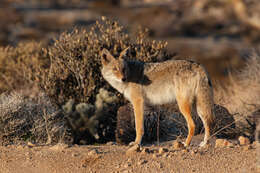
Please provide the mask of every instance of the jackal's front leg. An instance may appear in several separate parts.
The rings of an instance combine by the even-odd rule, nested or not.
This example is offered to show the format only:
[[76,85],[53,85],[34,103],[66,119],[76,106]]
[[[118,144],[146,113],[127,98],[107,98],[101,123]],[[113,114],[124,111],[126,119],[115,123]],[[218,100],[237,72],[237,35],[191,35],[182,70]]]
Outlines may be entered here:
[[134,107],[135,122],[136,134],[136,138],[134,144],[141,144],[142,139],[144,132],[144,116],[143,111],[144,113],[144,107],[143,98],[134,98],[133,100],[132,98],[133,109]]

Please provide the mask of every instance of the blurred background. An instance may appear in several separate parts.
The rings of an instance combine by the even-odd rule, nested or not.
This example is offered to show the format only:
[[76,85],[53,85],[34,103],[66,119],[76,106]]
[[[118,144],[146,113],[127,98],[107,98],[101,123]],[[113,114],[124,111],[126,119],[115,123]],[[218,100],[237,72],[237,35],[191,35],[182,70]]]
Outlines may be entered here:
[[160,0],[1,0],[0,5],[0,46],[5,46],[10,45],[14,46],[21,42],[34,40],[39,41],[46,45],[53,43],[53,39],[57,38],[62,31],[70,31],[75,26],[87,28],[102,16],[105,16],[117,20],[126,27],[129,33],[135,33],[139,27],[149,28],[149,38],[157,40],[164,40],[168,42],[167,50],[171,53],[175,53],[178,58],[194,59],[205,65],[207,69],[214,79],[226,80],[229,71],[242,69],[251,51],[260,47],[260,0]]

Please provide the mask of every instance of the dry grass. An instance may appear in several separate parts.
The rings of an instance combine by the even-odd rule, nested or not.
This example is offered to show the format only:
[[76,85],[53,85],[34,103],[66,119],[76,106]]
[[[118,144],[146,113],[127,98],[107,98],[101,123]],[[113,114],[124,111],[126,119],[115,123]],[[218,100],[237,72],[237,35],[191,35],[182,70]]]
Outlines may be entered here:
[[237,130],[242,134],[249,135],[247,136],[252,136],[254,132],[256,123],[255,125],[253,114],[254,112],[260,109],[260,77],[259,79],[260,73],[260,53],[256,51],[248,58],[246,67],[239,72],[237,72],[230,74],[229,81],[226,85],[217,85],[215,91],[215,102],[227,108],[232,115],[236,122],[235,122]]
[[17,47],[13,47],[9,46],[4,48],[0,46],[0,93],[7,91],[13,91],[11,90],[22,88],[29,85],[34,85],[42,81],[45,75],[45,71],[48,67],[49,63],[48,53],[43,49],[43,45],[39,43],[33,42],[29,42],[27,43],[20,43]]
[[242,71],[231,74],[230,75],[228,84],[224,85],[220,85],[216,86],[215,93],[215,102],[226,107],[232,114],[237,113],[245,115],[248,115],[260,108],[260,77],[259,79],[260,73],[260,55],[255,51],[248,59],[246,67]]
[[10,94],[4,94],[0,95],[0,145],[4,145],[22,143],[29,141],[34,143],[43,144],[48,144],[61,142],[68,143],[72,143],[73,139],[70,134],[65,118],[61,111],[58,110],[57,107],[53,106],[48,98],[43,93],[39,93],[36,98],[28,97],[24,93],[18,92],[13,92]]

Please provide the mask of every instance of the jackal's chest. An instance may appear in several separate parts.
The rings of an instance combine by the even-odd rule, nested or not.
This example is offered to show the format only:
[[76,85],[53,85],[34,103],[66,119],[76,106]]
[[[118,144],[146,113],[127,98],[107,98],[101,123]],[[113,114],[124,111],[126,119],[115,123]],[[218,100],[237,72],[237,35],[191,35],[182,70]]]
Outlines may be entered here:
[[174,87],[163,87],[159,88],[149,89],[145,91],[145,98],[147,103],[153,105],[159,105],[163,104],[172,103],[176,102],[175,92],[173,88]]

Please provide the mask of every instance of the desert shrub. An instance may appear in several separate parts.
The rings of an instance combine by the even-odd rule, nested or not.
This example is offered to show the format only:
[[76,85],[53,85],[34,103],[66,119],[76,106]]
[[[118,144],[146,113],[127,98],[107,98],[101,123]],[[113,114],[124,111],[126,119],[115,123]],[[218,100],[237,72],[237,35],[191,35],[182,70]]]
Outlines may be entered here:
[[[111,51],[117,57],[123,49],[130,46],[127,56],[130,59],[145,61],[156,61],[171,57],[165,51],[166,43],[148,40],[147,35],[149,31],[139,31],[136,35],[131,37],[127,34],[125,29],[116,22],[104,18],[98,22],[88,30],[84,29],[75,29],[71,32],[64,32],[55,42],[48,50],[51,62],[47,80],[41,86],[57,105],[63,105],[72,98],[74,100],[69,104],[65,104],[71,108],[79,106],[79,103],[94,106],[94,112],[92,116],[87,115],[85,118],[80,118],[82,114],[76,110],[68,113],[69,120],[75,139],[75,143],[80,143],[103,142],[114,139],[115,135],[116,121],[116,114],[118,107],[125,102],[122,96],[109,85],[103,78],[100,71],[101,70],[100,53],[104,47]],[[103,93],[103,97],[101,88],[115,93],[120,97],[111,102],[105,98]],[[112,98],[115,96],[106,98]]]
[[48,55],[46,51],[44,51],[42,44],[34,42],[29,42],[27,43],[18,43],[17,47],[13,47],[9,46],[4,48],[2,46],[0,49],[0,93],[8,91],[30,85],[34,83],[44,82],[43,78],[46,76],[44,71],[48,69],[49,61]]
[[[15,47],[0,48],[0,78],[1,82],[0,87],[1,92],[18,88],[28,85],[37,85],[59,108],[66,104],[64,112],[69,126],[74,136],[74,143],[80,143],[83,139],[84,143],[91,143],[91,141],[103,141],[113,139],[115,130],[116,114],[118,107],[124,103],[124,99],[104,81],[100,71],[101,67],[100,57],[100,53],[103,48],[107,48],[117,57],[124,48],[130,47],[127,56],[128,58],[147,62],[158,61],[171,58],[171,56],[167,54],[165,49],[166,43],[164,42],[149,40],[147,36],[148,30],[141,30],[132,36],[129,36],[124,28],[116,22],[111,21],[103,17],[101,21],[97,21],[89,30],[85,29],[75,29],[70,32],[65,32],[60,35],[61,36],[45,49],[40,43],[22,43]],[[28,100],[25,100],[21,110],[17,110],[15,114],[25,113],[21,117],[22,120],[27,122],[28,127],[21,126],[18,136],[23,136],[28,133],[31,135],[32,128],[35,126],[35,122],[27,118],[32,116],[32,113],[23,111],[23,109],[34,109],[27,105]],[[11,121],[4,119],[3,121],[7,126]],[[110,96],[110,90],[117,96]],[[90,113],[89,106],[92,107],[94,112]],[[97,135],[103,139],[96,139]],[[4,116],[7,114],[1,114],[0,116]],[[92,138],[88,141],[87,137]],[[101,91],[101,88],[106,90]],[[35,109],[38,109],[37,105]]]
[[[156,140],[162,141],[171,139],[175,139],[178,136],[186,133],[185,121],[184,123],[184,127],[181,123],[182,128],[178,128],[180,124],[177,122],[175,122],[177,116],[183,118],[179,112],[169,112],[168,110],[161,107],[146,107],[144,111],[144,134],[142,142],[147,143],[158,141]],[[122,144],[127,144],[135,140],[136,133],[135,128],[135,123],[134,112],[133,108],[131,104],[128,104],[123,106],[118,109],[117,123],[116,134],[116,139],[117,143]]]
[[170,58],[165,49],[166,42],[155,41],[149,40],[147,36],[148,30],[141,30],[135,35],[130,37],[124,28],[116,22],[111,21],[103,17],[101,21],[97,21],[89,30],[85,29],[75,29],[71,32],[63,32],[54,44],[45,49],[42,44],[33,42],[25,43],[21,43],[16,47],[12,47],[0,48],[0,93],[30,84],[38,84],[52,100],[60,106],[66,103],[69,99],[73,99],[77,102],[81,102],[94,104],[97,93],[101,87],[111,90],[111,87],[104,80],[101,75],[100,68],[100,51],[104,48],[108,48],[116,57],[126,47],[130,46],[130,50],[127,57],[131,59],[135,59],[145,61],[156,61]]
[[103,48],[107,48],[109,50],[116,56],[124,49],[130,45],[130,50],[127,56],[131,59],[136,59],[144,61],[156,61],[163,58],[169,58],[165,50],[166,43],[163,42],[151,41],[147,39],[147,31],[140,31],[135,36],[131,37],[127,34],[125,29],[116,22],[113,22],[103,17],[101,21],[97,21],[95,25],[88,30],[84,29],[74,29],[71,33],[66,32],[62,33],[60,37],[55,41],[54,45],[49,48],[49,53],[51,60],[51,65],[50,67],[47,85],[43,86],[48,94],[60,105],[64,104],[67,101],[72,98],[77,102],[91,103],[92,105],[95,101],[95,98],[100,88],[104,87],[110,90],[111,88],[104,80],[101,75],[100,69],[101,65],[100,58],[100,53]]
[[217,85],[215,91],[215,101],[219,104],[225,106],[233,116],[235,120],[236,128],[240,133],[244,135],[251,136],[254,134],[255,124],[254,119],[252,113],[260,108],[260,77],[259,79],[260,73],[260,58],[259,53],[256,51],[249,56],[247,60],[247,64],[245,68],[238,72],[234,72],[230,75],[228,83],[223,85]]
[[250,55],[247,60],[247,65],[241,71],[230,73],[229,80],[226,85],[220,85],[216,86],[215,97],[216,102],[226,106],[231,113],[237,113],[247,115],[257,110],[260,105],[260,78],[259,80],[260,72],[260,58],[259,53],[255,52]]
[[27,141],[33,142],[39,144],[52,144],[60,142],[65,143],[71,144],[73,141],[70,131],[65,118],[62,112],[55,106],[51,103],[47,96],[41,93],[35,98],[29,97],[21,92],[13,92],[10,94],[4,94],[0,95],[0,144],[3,145],[23,143]]

